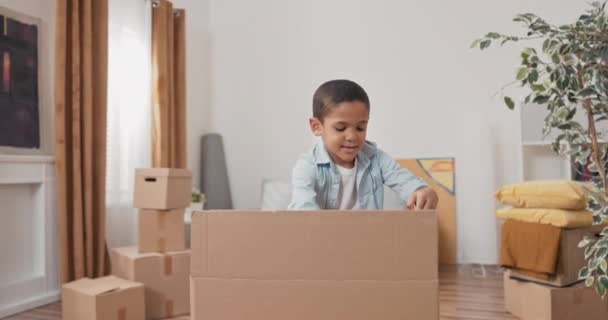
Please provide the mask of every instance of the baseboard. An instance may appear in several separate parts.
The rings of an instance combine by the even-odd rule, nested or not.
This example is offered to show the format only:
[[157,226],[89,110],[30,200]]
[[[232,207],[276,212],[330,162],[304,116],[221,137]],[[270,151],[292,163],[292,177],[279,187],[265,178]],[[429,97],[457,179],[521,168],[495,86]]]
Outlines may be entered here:
[[23,301],[4,306],[0,306],[0,319],[25,311],[58,301],[60,300],[61,292],[59,290],[45,294],[37,296]]

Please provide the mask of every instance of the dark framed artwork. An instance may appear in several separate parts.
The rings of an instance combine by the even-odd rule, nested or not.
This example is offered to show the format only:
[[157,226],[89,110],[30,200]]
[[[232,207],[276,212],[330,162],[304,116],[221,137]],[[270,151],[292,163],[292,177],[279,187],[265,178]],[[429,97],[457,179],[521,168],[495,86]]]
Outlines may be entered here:
[[40,149],[40,105],[39,82],[39,44],[40,24],[37,19],[0,7],[0,147],[10,147],[26,149]]

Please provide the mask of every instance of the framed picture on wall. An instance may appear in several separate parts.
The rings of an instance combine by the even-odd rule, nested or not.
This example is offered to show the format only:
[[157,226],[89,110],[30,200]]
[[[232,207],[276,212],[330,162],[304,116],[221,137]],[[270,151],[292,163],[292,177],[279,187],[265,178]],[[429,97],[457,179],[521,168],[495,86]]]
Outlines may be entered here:
[[39,73],[40,39],[40,19],[21,14],[7,8],[0,7],[0,146],[2,153],[20,153],[19,150],[39,150],[41,146],[40,96],[39,92],[40,78]]

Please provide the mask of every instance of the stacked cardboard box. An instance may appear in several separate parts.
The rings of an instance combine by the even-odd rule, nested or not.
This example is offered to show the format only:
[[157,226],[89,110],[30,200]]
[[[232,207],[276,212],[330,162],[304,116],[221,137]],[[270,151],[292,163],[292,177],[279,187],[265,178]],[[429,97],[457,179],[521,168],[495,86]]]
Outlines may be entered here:
[[524,320],[542,319],[555,320],[566,320],[583,318],[588,319],[608,319],[608,303],[600,298],[593,288],[588,288],[578,278],[578,274],[581,268],[585,266],[584,250],[578,248],[578,243],[585,237],[592,237],[600,232],[603,226],[591,226],[579,228],[562,230],[560,239],[558,256],[556,264],[556,273],[548,279],[544,280],[531,276],[516,270],[505,271],[504,282],[505,306],[507,311]]
[[289,212],[233,211],[203,211],[193,213],[192,224],[191,295],[191,316],[193,320],[220,319],[224,320],[311,319],[385,319],[438,319],[437,222],[435,212],[377,211],[293,211]]
[[167,319],[182,320],[189,319],[189,279],[190,253],[185,250],[184,209],[190,205],[192,180],[190,171],[183,169],[154,168],[156,169],[137,169],[135,180],[134,206],[141,209],[139,213],[139,247],[115,248],[112,252],[112,271],[115,276],[93,279],[84,278],[64,285],[62,289],[63,319],[70,320],[94,319],[107,320],[126,320]]
[[142,284],[122,279],[112,276],[94,279],[84,278],[63,285],[62,290],[62,320],[82,320],[86,319],[95,320],[144,320],[144,288]]
[[580,319],[591,320],[603,320],[608,319],[608,303],[604,300],[596,293],[594,288],[587,288],[584,283],[579,283],[566,287],[555,287],[527,281],[512,278],[511,271],[506,271],[504,277],[505,309],[522,320],[534,320],[538,319],[555,320],[576,320]]
[[558,255],[556,263],[556,273],[545,280],[536,278],[516,270],[511,270],[511,277],[522,280],[530,281],[555,287],[566,287],[581,282],[578,278],[579,271],[587,264],[584,255],[584,250],[578,247],[578,243],[586,237],[593,237],[601,232],[603,226],[597,225],[593,226],[570,229],[563,229],[561,232]]
[[134,206],[140,209],[138,216],[139,224],[139,241],[137,247],[114,248],[111,253],[112,267],[112,273],[119,277],[142,283],[145,288],[145,301],[146,319],[171,319],[176,316],[187,315],[189,311],[189,278],[190,252],[185,250],[184,209],[190,205],[192,180],[190,171],[183,169],[154,168],[136,170],[134,197]]

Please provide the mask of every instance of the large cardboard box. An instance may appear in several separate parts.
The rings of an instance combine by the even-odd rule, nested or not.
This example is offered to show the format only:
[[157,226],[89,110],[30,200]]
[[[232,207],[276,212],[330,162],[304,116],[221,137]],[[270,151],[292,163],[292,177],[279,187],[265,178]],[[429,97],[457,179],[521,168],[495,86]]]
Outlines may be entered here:
[[138,249],[140,253],[155,252],[180,251],[185,250],[185,234],[184,209],[162,210],[140,209],[138,218],[139,222],[139,236]]
[[594,288],[587,288],[583,282],[569,287],[559,288],[536,283],[519,280],[510,277],[510,271],[504,273],[504,284],[505,306],[506,310],[516,316],[523,320],[577,320],[581,319],[590,320],[604,320],[608,319],[608,301],[602,300],[596,292]]
[[137,247],[113,248],[111,258],[113,274],[119,277],[143,283],[145,288],[146,319],[159,319],[189,314],[189,291],[190,255],[189,251],[158,253],[138,253]]
[[144,299],[144,288],[143,284],[130,281],[111,276],[94,279],[84,278],[62,285],[62,320],[145,320]]
[[191,171],[184,169],[153,168],[147,169],[136,169],[134,192],[134,207],[144,209],[152,209],[165,210],[189,207],[191,202],[192,186],[192,176]]
[[191,267],[191,316],[192,320],[217,319],[227,320],[246,319],[252,320],[283,319],[349,320],[366,319],[438,319],[438,291],[437,218],[435,212],[374,211],[202,211],[194,213],[192,218]]
[[571,229],[562,229],[556,267],[556,274],[547,280],[541,280],[512,269],[511,277],[559,287],[565,287],[579,282],[578,275],[581,268],[587,265],[584,256],[584,249],[578,248],[578,244],[585,236],[594,237],[602,231],[603,226],[598,225],[581,228]]

